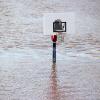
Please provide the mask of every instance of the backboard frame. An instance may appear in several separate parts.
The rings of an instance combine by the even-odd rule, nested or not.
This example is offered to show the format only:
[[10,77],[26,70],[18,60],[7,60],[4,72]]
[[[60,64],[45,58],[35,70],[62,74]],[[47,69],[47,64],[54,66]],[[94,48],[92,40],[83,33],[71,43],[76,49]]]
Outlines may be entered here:
[[61,24],[64,24],[65,28],[64,30],[55,30],[54,28],[55,22],[53,22],[53,32],[66,32],[66,22],[61,22]]
[[63,12],[59,13],[53,13],[49,12],[51,13],[44,13],[43,16],[43,35],[49,35],[49,36],[56,33],[56,32],[53,31],[53,22],[57,19],[61,19],[62,22],[66,22],[67,23],[66,26],[66,32],[62,32],[65,34],[65,33],[70,34],[75,34],[76,33],[75,30],[75,13],[73,12],[65,12],[61,13]]

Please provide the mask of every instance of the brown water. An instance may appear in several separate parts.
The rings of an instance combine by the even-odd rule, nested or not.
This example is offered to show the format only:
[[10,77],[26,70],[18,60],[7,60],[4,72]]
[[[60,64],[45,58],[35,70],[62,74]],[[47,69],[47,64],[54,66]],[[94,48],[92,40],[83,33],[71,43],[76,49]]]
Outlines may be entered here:
[[[40,37],[35,40],[36,41],[31,41],[31,37],[30,36],[30,41],[25,40],[21,42],[22,41],[17,41],[17,38],[12,37],[7,39],[13,41],[12,45],[10,42],[5,42],[1,41],[0,44],[1,49],[0,50],[0,100],[100,100],[100,42],[97,38],[90,35],[89,35],[82,37],[78,37],[74,39],[71,39],[71,38],[64,43],[57,46],[57,62],[56,64],[52,64],[52,43],[47,39],[50,37],[43,37],[45,38],[44,42]],[[4,37],[0,38],[4,40]],[[16,41],[18,42],[13,42]]]
[[100,38],[99,40],[100,35],[91,34],[83,35],[79,36],[67,37],[64,43],[57,46],[57,61],[56,65],[52,65],[52,43],[49,36],[43,36],[43,28],[43,24],[42,20],[44,12],[65,12],[74,11],[76,14],[75,22],[76,30],[77,31],[75,35],[83,33],[93,32],[94,33],[100,33],[100,0],[61,0],[0,0],[0,100],[100,100]]

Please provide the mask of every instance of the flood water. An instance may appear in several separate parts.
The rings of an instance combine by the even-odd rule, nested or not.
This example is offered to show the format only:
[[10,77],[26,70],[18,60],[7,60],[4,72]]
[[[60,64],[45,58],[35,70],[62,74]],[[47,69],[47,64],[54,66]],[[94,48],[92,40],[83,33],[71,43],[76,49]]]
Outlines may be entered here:
[[[46,39],[49,39],[45,37],[44,36],[45,40],[43,41],[38,41],[38,37],[36,41],[30,41],[26,43],[25,41],[18,41],[14,44],[11,44],[7,42],[0,42],[0,100],[100,100],[100,41],[94,36],[89,35],[85,37],[79,37],[75,39],[71,39],[59,45],[57,45],[57,63],[55,64],[52,63],[52,43]],[[16,41],[14,40],[18,38],[14,38],[10,41]],[[2,36],[1,39],[2,41]]]

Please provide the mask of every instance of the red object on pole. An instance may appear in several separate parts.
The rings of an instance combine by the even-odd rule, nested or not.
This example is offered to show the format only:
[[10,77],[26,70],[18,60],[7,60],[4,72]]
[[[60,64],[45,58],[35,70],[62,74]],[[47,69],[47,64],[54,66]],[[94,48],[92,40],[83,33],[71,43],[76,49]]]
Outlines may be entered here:
[[54,42],[58,41],[57,40],[57,35],[51,35],[51,40]]

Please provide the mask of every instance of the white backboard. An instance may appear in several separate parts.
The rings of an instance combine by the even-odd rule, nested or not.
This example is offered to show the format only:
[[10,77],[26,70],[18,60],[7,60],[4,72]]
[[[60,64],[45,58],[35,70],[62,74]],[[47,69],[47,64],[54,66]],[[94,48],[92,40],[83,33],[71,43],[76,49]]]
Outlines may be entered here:
[[75,34],[75,13],[73,12],[68,12],[66,13],[44,13],[43,18],[43,34],[45,35],[49,35],[53,34],[53,22],[57,19],[61,19],[62,22],[66,22],[67,23],[66,26],[66,30],[67,28],[66,33],[69,34]]

